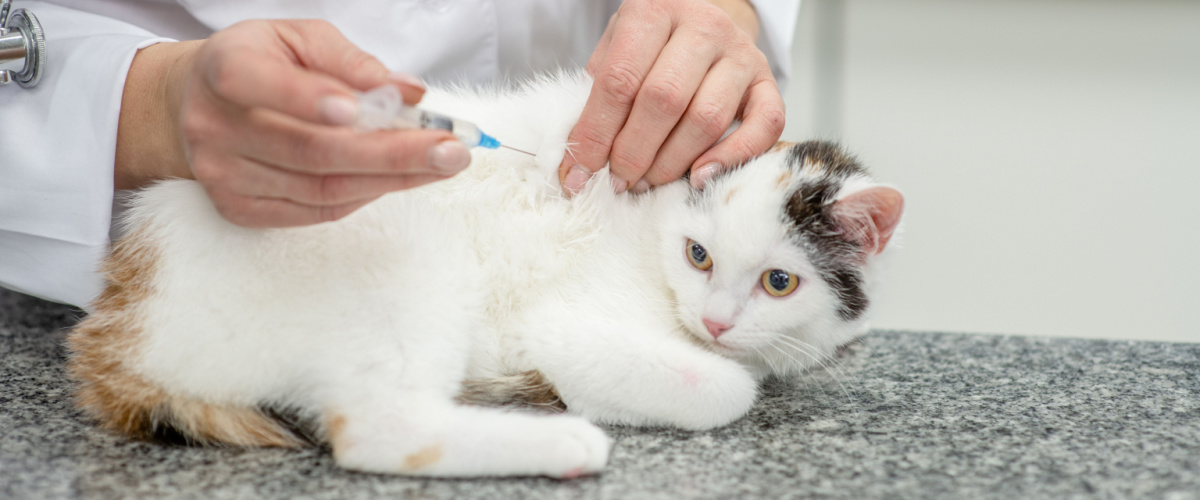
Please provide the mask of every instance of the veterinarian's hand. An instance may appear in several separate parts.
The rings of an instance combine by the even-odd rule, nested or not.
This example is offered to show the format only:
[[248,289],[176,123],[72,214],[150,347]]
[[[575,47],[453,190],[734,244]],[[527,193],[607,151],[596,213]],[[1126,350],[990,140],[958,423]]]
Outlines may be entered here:
[[[321,21],[246,21],[215,34],[205,41],[155,45],[139,51],[129,78],[158,74],[161,88],[134,89],[133,96],[161,94],[166,116],[157,130],[143,130],[157,118],[152,105],[141,115],[123,104],[118,137],[117,188],[130,188],[165,176],[194,177],[204,186],[222,216],[242,226],[271,227],[309,224],[338,219],[390,191],[409,188],[448,177],[468,166],[469,152],[445,131],[383,131],[361,134],[347,126],[356,120],[355,90],[367,90],[386,83],[396,84],[409,104],[419,101],[425,91],[422,83],[413,77],[391,74],[379,61],[352,45],[331,25]],[[131,97],[129,82],[124,93]]]
[[[755,45],[758,29],[758,18],[747,0],[627,0],[611,19],[586,68],[596,79],[579,121],[568,137],[573,149],[559,166],[560,179],[566,191],[575,192],[608,161],[618,184],[615,188],[639,191],[677,179],[690,170],[692,184],[699,187],[720,168],[733,166],[764,152],[777,141],[784,127],[784,104],[764,54]],[[723,141],[717,143],[732,121],[740,116],[742,125]]]

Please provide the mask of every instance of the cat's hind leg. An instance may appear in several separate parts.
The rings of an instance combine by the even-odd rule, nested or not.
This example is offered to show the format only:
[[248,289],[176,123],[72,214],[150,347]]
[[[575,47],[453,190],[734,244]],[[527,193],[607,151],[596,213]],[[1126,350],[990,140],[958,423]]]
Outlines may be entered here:
[[581,418],[561,415],[535,415],[480,408],[456,406],[446,401],[432,401],[406,400],[403,408],[330,408],[325,415],[326,434],[332,446],[335,458],[340,466],[361,471],[426,476],[493,476],[538,475],[568,478],[599,471],[606,463],[610,445],[610,439],[598,428]]
[[563,415],[536,415],[457,405],[452,399],[461,390],[470,344],[485,327],[461,315],[413,314],[402,323],[413,329],[398,335],[363,336],[352,342],[346,334],[327,354],[349,361],[332,366],[314,379],[312,407],[319,409],[327,438],[339,466],[360,471],[425,476],[491,476],[540,475],[566,477],[596,472],[606,464],[610,441],[601,430],[582,418]]

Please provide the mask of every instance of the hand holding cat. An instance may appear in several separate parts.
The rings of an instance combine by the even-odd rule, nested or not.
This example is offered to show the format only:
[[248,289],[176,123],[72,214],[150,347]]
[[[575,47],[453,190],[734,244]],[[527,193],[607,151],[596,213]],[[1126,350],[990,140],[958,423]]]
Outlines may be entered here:
[[[117,188],[130,188],[162,176],[162,165],[171,165],[170,176],[193,177],[202,184],[225,219],[248,227],[277,227],[309,224],[339,219],[387,192],[414,187],[453,175],[469,164],[469,152],[446,131],[381,131],[358,135],[350,126],[357,114],[353,93],[388,83],[398,86],[408,104],[417,103],[425,92],[422,82],[410,76],[389,73],[383,64],[347,41],[332,25],[319,21],[278,21],[248,21],[220,31],[205,41],[155,45],[142,50],[130,71],[130,79],[139,78],[139,68],[151,71],[157,61],[166,115],[174,114],[160,121],[163,129],[147,132],[166,144],[169,157],[147,158],[145,152],[122,158],[122,145],[145,145],[145,128],[154,124],[123,105],[118,143]],[[140,162],[161,170],[128,168]]]
[[[744,0],[705,1],[697,0],[629,0],[615,13],[586,68],[596,79],[580,119],[567,140],[574,146],[558,168],[563,188],[576,193],[608,161],[618,190],[631,189],[638,192],[677,179],[690,170],[692,184],[698,187],[721,168],[736,165],[765,151],[778,140],[784,126],[784,105],[765,56],[755,46],[758,24],[753,8]],[[731,123],[739,116],[743,124],[721,142],[717,143]]]

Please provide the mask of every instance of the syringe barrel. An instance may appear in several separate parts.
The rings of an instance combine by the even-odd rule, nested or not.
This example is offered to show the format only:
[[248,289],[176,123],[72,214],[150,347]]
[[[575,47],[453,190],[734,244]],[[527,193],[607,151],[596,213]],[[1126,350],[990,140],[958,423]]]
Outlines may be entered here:
[[461,142],[468,148],[480,145],[482,136],[480,129],[472,123],[461,120],[445,117],[439,115],[439,117],[448,120],[452,123],[452,127],[449,131]]
[[448,131],[468,147],[480,146],[483,135],[477,126],[469,122],[453,118],[404,104],[398,89],[392,86],[384,86],[359,95],[359,115],[356,127],[362,130],[399,129],[435,129]]

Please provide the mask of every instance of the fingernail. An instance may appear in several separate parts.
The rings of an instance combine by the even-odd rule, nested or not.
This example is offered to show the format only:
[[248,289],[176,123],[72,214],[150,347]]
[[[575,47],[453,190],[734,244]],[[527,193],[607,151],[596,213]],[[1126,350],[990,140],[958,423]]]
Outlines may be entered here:
[[616,194],[620,194],[628,189],[628,181],[620,178],[615,175],[611,175],[610,179],[611,179],[613,189]]
[[695,188],[700,189],[704,187],[709,179],[719,171],[722,166],[716,162],[711,162],[696,169],[691,176],[691,183]]
[[436,145],[431,149],[429,158],[432,166],[444,172],[451,173],[457,172],[467,167],[470,162],[471,157],[468,151],[461,143],[456,140],[446,140]]
[[389,79],[396,83],[402,84],[422,89],[426,89],[426,85],[422,80],[415,76],[407,73],[399,72],[394,72],[389,75]]
[[572,194],[576,194],[580,192],[592,175],[591,171],[582,165],[576,164],[571,167],[568,172],[563,181],[563,187]]
[[320,99],[318,103],[318,109],[321,116],[328,124],[335,125],[350,125],[356,123],[359,111],[357,103],[352,99],[342,96],[327,96]]
[[645,179],[641,179],[629,190],[633,193],[638,194],[648,191],[651,186]]

